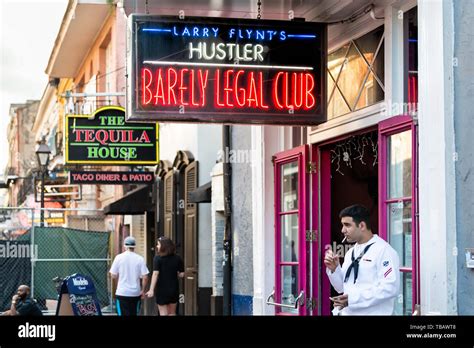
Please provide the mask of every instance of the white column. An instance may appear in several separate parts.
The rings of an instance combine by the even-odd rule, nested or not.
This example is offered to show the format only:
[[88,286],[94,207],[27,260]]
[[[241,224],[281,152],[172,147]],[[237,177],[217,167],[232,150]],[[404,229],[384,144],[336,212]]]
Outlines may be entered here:
[[[211,193],[212,197],[211,202],[211,217],[212,221],[211,234],[211,276],[212,296],[223,296],[223,269],[222,265],[223,259],[223,246],[225,221],[224,210],[224,195],[223,172],[223,163],[219,162],[214,166],[211,175],[212,179],[212,188]],[[210,266],[206,263],[206,267]]]
[[452,0],[418,0],[419,50],[419,185],[421,295],[421,314],[437,314],[448,315],[457,313],[456,285],[457,281],[456,256],[456,226],[455,193],[453,100],[453,38],[454,34]]
[[261,126],[252,126],[252,150],[253,154],[252,167],[252,198],[253,220],[253,239],[254,247],[253,251],[254,269],[254,287],[253,310],[254,315],[274,315],[274,307],[266,304],[266,300],[268,296],[273,290],[275,283],[275,260],[274,215],[274,178],[273,171],[272,156],[281,150],[283,145],[281,141],[284,135],[281,129],[283,127]]
[[265,242],[265,208],[264,175],[265,171],[264,164],[264,127],[260,126],[252,126],[251,134],[252,152],[252,203],[253,219],[252,223],[253,231],[253,263],[254,285],[253,310],[254,315],[272,315],[272,308],[267,308],[265,296],[268,296],[269,289],[266,284],[265,260],[268,247]]
[[385,9],[385,25],[384,43],[385,55],[384,59],[385,65],[385,94],[386,116],[395,116],[403,113],[404,97],[404,29],[403,13],[398,7],[388,6]]

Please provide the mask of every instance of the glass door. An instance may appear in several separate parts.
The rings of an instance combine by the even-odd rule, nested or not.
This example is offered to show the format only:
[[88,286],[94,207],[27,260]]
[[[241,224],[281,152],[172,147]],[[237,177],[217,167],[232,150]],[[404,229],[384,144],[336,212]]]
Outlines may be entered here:
[[400,292],[395,304],[395,315],[411,315],[419,302],[418,279],[418,246],[417,197],[416,128],[411,117],[407,116],[398,116],[379,123],[379,141],[381,145],[380,178],[380,218],[381,236],[388,241],[393,248],[398,252],[400,260]]
[[308,230],[309,221],[307,217],[308,209],[308,184],[309,176],[306,170],[306,166],[308,155],[308,146],[306,145],[278,154],[274,158],[275,196],[275,278],[276,282],[273,293],[267,303],[275,306],[276,315],[304,315],[308,314],[306,307],[309,287],[308,258],[309,245],[307,245],[306,231]]

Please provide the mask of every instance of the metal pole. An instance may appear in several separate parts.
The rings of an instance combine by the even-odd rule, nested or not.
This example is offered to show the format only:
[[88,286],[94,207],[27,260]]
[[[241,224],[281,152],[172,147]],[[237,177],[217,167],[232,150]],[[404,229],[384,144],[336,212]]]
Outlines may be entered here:
[[41,201],[40,220],[40,226],[43,227],[44,227],[44,188],[45,172],[44,168],[42,168],[41,175]]
[[35,262],[38,256],[36,252],[38,251],[35,247],[35,226],[34,222],[35,216],[35,211],[33,208],[31,211],[31,238],[30,242],[31,246],[30,254],[31,266],[31,280],[30,289],[31,297],[33,297],[34,299],[35,293],[35,268],[36,264]]
[[[223,270],[223,315],[228,316],[232,315],[232,233],[231,219],[232,215],[231,190],[231,165],[228,161],[227,156],[224,156],[223,164],[224,196],[224,203],[225,225],[223,247],[224,251]],[[230,153],[230,139],[231,127],[226,125],[222,129],[222,139],[224,150],[224,154]]]

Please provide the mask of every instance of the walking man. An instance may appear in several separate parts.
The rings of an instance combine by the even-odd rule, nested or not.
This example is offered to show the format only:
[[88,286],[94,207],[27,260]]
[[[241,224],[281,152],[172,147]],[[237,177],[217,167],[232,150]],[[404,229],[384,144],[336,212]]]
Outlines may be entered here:
[[118,283],[116,291],[116,302],[117,312],[119,316],[137,316],[140,311],[140,307],[141,299],[145,299],[145,291],[148,281],[148,275],[149,271],[142,256],[139,255],[134,252],[136,244],[135,238],[131,237],[127,237],[124,241],[124,252],[116,256],[111,267],[110,272],[114,279],[118,279]]
[[342,268],[339,264],[339,257],[330,250],[326,253],[324,261],[327,274],[332,285],[337,292],[343,294],[330,299],[334,302],[334,315],[393,315],[395,299],[399,292],[399,258],[397,252],[385,241],[377,235],[374,235],[371,229],[368,210],[364,206],[358,205],[353,205],[342,210],[339,215],[342,225],[342,231],[348,242],[356,243],[345,255]]

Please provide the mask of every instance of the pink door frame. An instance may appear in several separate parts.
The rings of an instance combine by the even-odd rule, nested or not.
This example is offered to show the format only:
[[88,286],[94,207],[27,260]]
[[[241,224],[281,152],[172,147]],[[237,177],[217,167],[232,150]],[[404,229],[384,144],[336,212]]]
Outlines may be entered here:
[[[378,141],[379,147],[379,184],[379,209],[379,227],[378,232],[381,237],[387,241],[387,216],[385,207],[388,187],[388,176],[386,175],[387,161],[387,137],[394,134],[408,130],[412,130],[412,229],[413,233],[412,254],[414,258],[412,270],[413,280],[413,307],[420,303],[419,266],[419,236],[418,232],[419,228],[418,213],[418,174],[416,125],[414,123],[412,117],[403,115],[393,117],[387,120],[380,122],[378,126],[379,137]],[[331,195],[331,184],[330,156],[329,152],[324,150],[323,147],[339,141],[356,134],[366,133],[378,129],[376,128],[371,128],[358,131],[352,134],[342,136],[323,143],[313,145],[311,150],[320,155],[320,195],[321,253],[320,257],[321,261],[321,273],[318,278],[315,274],[313,280],[313,286],[317,286],[314,280],[321,278],[321,305],[320,309],[322,315],[330,315],[330,305],[329,296],[331,287],[328,279],[325,275],[325,269],[322,259],[324,257],[325,247],[331,244],[331,223],[330,219]],[[319,193],[314,191],[312,193],[313,198]],[[314,211],[313,213],[314,218],[317,218]],[[318,206],[313,203],[314,208]]]
[[410,198],[403,198],[402,201],[411,200],[412,204],[412,274],[412,312],[415,308],[415,305],[420,303],[419,260],[419,242],[418,201],[418,184],[417,133],[416,126],[411,116],[403,115],[399,115],[379,123],[379,154],[385,154],[380,156],[379,167],[379,235],[386,240],[388,239],[388,228],[387,205],[395,200],[388,200],[388,164],[387,160],[388,142],[387,140],[389,136],[409,130],[411,130],[412,146],[412,189]]
[[[317,285],[316,281],[321,280],[321,285],[320,308],[320,313],[326,316],[330,316],[330,301],[329,299],[331,287],[328,277],[326,275],[326,270],[323,261],[326,246],[331,246],[331,163],[330,152],[322,148],[348,138],[352,136],[377,130],[376,126],[364,129],[337,137],[324,142],[312,145],[313,151],[320,156],[320,172],[320,214],[321,219],[320,223],[321,229],[321,253],[319,256],[321,267],[316,269],[320,269],[321,274],[313,275],[313,286],[316,287]],[[312,195],[318,199],[317,194],[313,190]],[[313,220],[316,225],[318,220]]]
[[[308,202],[309,198],[308,191],[308,176],[306,173],[306,164],[308,160],[309,148],[307,144],[293,149],[276,154],[273,158],[274,164],[275,219],[275,303],[281,303],[281,267],[284,265],[291,265],[295,263],[281,261],[281,216],[289,214],[289,212],[281,213],[281,169],[282,165],[294,162],[298,162],[298,209],[292,212],[298,214],[298,281],[298,294],[304,290],[304,301],[302,306],[299,306],[299,315],[307,315],[306,302],[308,284],[307,280],[308,276],[307,267],[307,253],[306,230],[308,230],[309,220],[307,217],[308,211]],[[288,313],[282,312],[280,307],[275,307],[275,311],[276,315],[293,315]]]
[[[311,309],[306,307],[306,298],[311,285],[312,289],[311,297],[318,299],[317,306],[312,313],[315,314],[330,315],[330,284],[328,279],[325,275],[325,268],[322,261],[326,246],[331,244],[331,178],[330,153],[322,148],[354,135],[379,130],[379,226],[378,233],[382,238],[387,239],[387,216],[385,207],[388,187],[386,171],[387,165],[387,156],[382,154],[387,154],[387,136],[412,129],[412,230],[413,235],[412,252],[414,256],[413,269],[413,306],[419,303],[419,269],[418,212],[417,147],[416,126],[410,116],[396,116],[379,123],[378,128],[373,127],[335,138],[321,144],[305,145],[276,154],[273,158],[274,163],[275,221],[275,302],[281,303],[281,266],[292,264],[287,262],[281,263],[281,216],[289,213],[281,213],[281,166],[288,163],[298,162],[298,207],[297,211],[299,224],[298,263],[298,293],[303,289],[305,301],[303,305],[299,307],[299,315],[311,314]],[[312,243],[306,241],[306,230],[316,231],[316,235],[320,237],[321,243],[316,242]],[[310,158],[311,153],[311,162],[317,164],[318,171],[314,174],[307,174],[306,165]],[[280,307],[275,307],[276,315],[292,315],[287,313],[282,313]],[[309,262],[310,249],[313,254],[311,268]],[[322,228],[318,234],[319,223]],[[318,181],[318,172],[320,181],[320,187]],[[312,286],[309,282],[312,277]],[[321,292],[318,291],[321,283]],[[314,272],[311,277],[310,271]],[[309,203],[311,199],[311,210]]]

